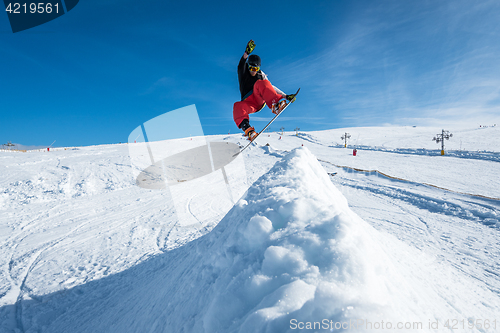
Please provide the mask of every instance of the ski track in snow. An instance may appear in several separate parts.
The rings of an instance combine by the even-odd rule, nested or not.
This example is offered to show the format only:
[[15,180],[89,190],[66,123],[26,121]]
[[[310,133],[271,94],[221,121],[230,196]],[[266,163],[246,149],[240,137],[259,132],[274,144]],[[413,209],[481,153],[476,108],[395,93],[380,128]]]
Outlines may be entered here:
[[[432,213],[437,213],[447,215],[455,216],[460,218],[478,222],[488,226],[500,228],[500,218],[499,214],[500,202],[488,199],[480,199],[470,198],[466,195],[457,195],[463,197],[458,199],[459,202],[454,202],[454,198],[450,198],[446,200],[419,193],[415,190],[412,191],[405,188],[399,188],[391,186],[381,186],[380,184],[360,185],[355,181],[351,181],[353,182],[342,184],[343,186],[347,186],[380,195],[399,200],[404,201],[418,208],[427,210]],[[425,187],[425,185],[416,185],[416,187],[422,186]]]
[[[23,303],[30,300],[44,300],[44,295],[73,288],[127,270],[157,255],[182,246],[210,232],[227,212],[213,197],[209,202],[199,203],[194,193],[185,204],[186,211],[198,222],[196,226],[179,226],[168,195],[153,191],[143,191],[135,187],[126,146],[83,147],[85,148],[50,153],[0,154],[0,171],[4,176],[0,181],[0,265],[0,319],[4,320],[0,330],[26,332]],[[346,198],[354,212],[378,230],[408,245],[422,255],[424,262],[431,266],[451,268],[457,279],[465,279],[478,288],[478,301],[491,306],[500,300],[500,246],[498,240],[500,229],[500,202],[451,192],[421,184],[430,177],[429,183],[456,191],[471,189],[475,194],[492,195],[497,179],[483,187],[479,186],[491,170],[488,163],[481,165],[485,172],[474,174],[478,178],[463,179],[463,184],[455,183],[452,178],[438,178],[426,173],[418,174],[407,182],[391,179],[375,174],[346,171],[331,164],[348,164],[355,167],[364,160],[352,158],[346,149],[338,148],[339,143],[325,138],[327,132],[284,135],[281,141],[276,134],[263,134],[258,143],[246,150],[248,183],[252,184],[292,149],[304,143],[317,156],[326,172],[337,173],[329,178]],[[435,157],[431,149],[384,147],[389,141],[379,141],[371,145],[358,145],[359,150],[380,154],[397,162],[400,157],[404,167],[408,156]],[[500,155],[489,146],[481,151],[447,151],[446,161],[479,160],[495,163],[500,161]],[[454,304],[454,290],[448,290],[438,278],[421,276],[453,307],[462,312],[460,303]],[[401,253],[392,253],[394,260],[411,271],[411,261]],[[223,140],[238,142],[240,136],[223,136]],[[403,177],[407,174],[392,174],[385,170],[390,176]],[[481,289],[496,294],[495,298]],[[8,304],[15,306],[9,311]]]
[[[7,174],[0,184],[0,200],[2,211],[0,215],[0,229],[7,237],[2,240],[1,252],[0,299],[1,304],[15,304],[15,312],[11,317],[16,323],[10,325],[24,332],[22,322],[23,300],[36,298],[38,294],[56,290],[66,289],[128,268],[158,253],[180,246],[211,230],[214,222],[206,223],[198,219],[201,229],[177,228],[176,223],[169,227],[168,218],[174,214],[168,204],[168,198],[158,198],[158,193],[150,192],[149,198],[139,195],[131,177],[126,147],[119,154],[121,162],[100,156],[102,152],[80,154],[72,152],[73,158],[62,156],[68,152],[22,154],[14,156],[27,160],[16,165],[5,165],[6,170],[16,166],[16,172]],[[64,254],[69,248],[75,257],[68,261]],[[44,276],[44,267],[60,267]],[[87,244],[96,244],[96,248],[86,253]],[[99,252],[100,247],[112,249],[109,254]],[[119,207],[110,203],[117,199],[121,201]],[[154,242],[136,243],[153,237]],[[210,218],[223,212],[213,210]],[[117,148],[106,149],[112,154]],[[147,224],[153,224],[152,229],[148,231]]]
[[[500,201],[477,198],[459,194],[451,194],[443,190],[428,188],[424,185],[415,184],[409,186],[400,182],[373,175],[366,178],[360,185],[360,178],[353,173],[337,169],[338,174],[331,179],[347,198],[355,212],[381,230],[385,230],[421,250],[436,253],[436,260],[446,261],[464,274],[485,283],[490,290],[500,295],[499,274],[500,266],[497,261],[500,248],[497,239],[500,226]],[[360,202],[359,195],[365,199],[367,195],[376,199],[377,207],[390,206],[390,210],[383,211],[379,210],[374,214],[374,207],[365,207],[367,202]],[[325,164],[325,169],[331,168],[331,165]],[[432,243],[433,249],[428,248]]]

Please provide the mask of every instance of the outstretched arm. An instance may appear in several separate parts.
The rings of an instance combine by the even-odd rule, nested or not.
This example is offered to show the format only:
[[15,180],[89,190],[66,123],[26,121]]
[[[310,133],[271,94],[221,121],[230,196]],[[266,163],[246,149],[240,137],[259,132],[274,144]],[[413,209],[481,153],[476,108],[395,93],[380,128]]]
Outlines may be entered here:
[[250,40],[247,44],[245,51],[238,65],[238,73],[239,75],[243,73],[244,71],[246,60],[255,47],[255,42],[252,40]]

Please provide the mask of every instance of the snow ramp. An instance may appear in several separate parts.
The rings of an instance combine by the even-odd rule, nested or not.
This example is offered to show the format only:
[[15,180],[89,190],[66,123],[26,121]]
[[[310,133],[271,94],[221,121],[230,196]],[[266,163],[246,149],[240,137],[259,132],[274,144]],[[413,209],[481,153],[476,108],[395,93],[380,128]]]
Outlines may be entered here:
[[[378,232],[351,211],[344,196],[337,190],[315,157],[305,148],[298,148],[287,155],[249,188],[248,192],[210,233],[182,247],[150,259],[123,272],[64,291],[23,302],[16,311],[18,331],[34,332],[295,332],[303,329],[311,331],[385,331],[389,322],[393,332],[399,324],[424,323],[416,331],[426,331],[428,323],[421,320],[425,314],[420,312],[418,305],[419,296],[405,280],[392,263],[378,237]],[[414,331],[406,326],[403,331]]]

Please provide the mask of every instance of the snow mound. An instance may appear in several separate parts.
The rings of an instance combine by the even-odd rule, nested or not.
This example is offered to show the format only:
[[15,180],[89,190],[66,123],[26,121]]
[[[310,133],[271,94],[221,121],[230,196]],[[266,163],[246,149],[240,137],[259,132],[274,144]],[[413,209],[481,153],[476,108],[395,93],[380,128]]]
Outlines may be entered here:
[[207,239],[212,246],[206,248],[202,241],[197,248],[211,253],[205,261],[217,278],[212,286],[214,297],[203,311],[203,327],[205,331],[274,332],[293,331],[298,328],[306,328],[308,323],[317,329],[338,329],[340,325],[355,322],[358,330],[365,328],[367,321],[378,322],[404,317],[415,320],[416,313],[407,306],[408,298],[414,297],[408,289],[373,236],[378,232],[351,211],[345,198],[330,181],[328,175],[307,148],[298,148],[287,155],[249,189],[248,193],[224,219]]
[[287,155],[255,183],[212,232],[182,247],[151,259],[121,273],[73,289],[67,292],[44,296],[23,305],[23,327],[24,331],[63,332],[260,332],[292,332],[311,324],[316,328],[338,330],[339,325],[356,323],[358,331],[363,331],[369,321],[374,325],[403,318],[409,321],[423,317],[415,303],[419,298],[394,267],[380,244],[375,230],[350,210],[346,200],[330,181],[328,175],[307,148],[298,148]]

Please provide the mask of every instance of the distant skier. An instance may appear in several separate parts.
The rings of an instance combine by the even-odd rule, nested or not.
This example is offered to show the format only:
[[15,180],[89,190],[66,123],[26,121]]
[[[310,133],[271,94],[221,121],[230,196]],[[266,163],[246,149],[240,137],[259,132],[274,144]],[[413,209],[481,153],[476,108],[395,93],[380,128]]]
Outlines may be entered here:
[[272,85],[265,74],[260,70],[261,60],[259,56],[254,54],[250,55],[255,47],[255,42],[251,39],[247,45],[244,53],[238,65],[238,77],[241,96],[241,101],[234,103],[233,110],[233,117],[237,126],[244,131],[250,141],[257,135],[254,128],[249,125],[249,114],[255,113],[260,111],[267,105],[275,114],[279,114],[286,105],[285,99],[291,102],[295,101],[295,94],[287,95]]

